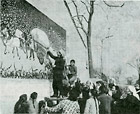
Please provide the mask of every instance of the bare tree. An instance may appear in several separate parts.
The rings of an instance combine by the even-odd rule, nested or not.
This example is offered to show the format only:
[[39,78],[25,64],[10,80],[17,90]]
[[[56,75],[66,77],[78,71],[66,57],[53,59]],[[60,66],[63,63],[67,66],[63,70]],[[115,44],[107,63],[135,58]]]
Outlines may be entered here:
[[[91,22],[92,24],[92,19],[94,12],[95,0],[79,0],[80,3],[84,5],[86,10],[86,14],[80,14],[79,7],[79,5],[77,5],[77,1],[75,0],[69,0],[69,3],[68,0],[63,0],[66,7],[73,23],[78,34],[83,44],[87,51],[88,55],[88,60],[89,70],[89,74],[90,78],[91,78],[95,77],[93,76],[94,72],[93,67],[92,52],[91,41],[91,33],[92,29]],[[105,1],[102,1],[109,7],[122,7],[124,6],[124,2],[122,5],[115,5],[109,4]],[[76,15],[73,14],[71,9],[70,6],[73,5],[75,9]],[[85,36],[86,38],[86,44],[84,38]],[[87,27],[84,26],[86,23]],[[84,33],[84,36],[83,35]]]

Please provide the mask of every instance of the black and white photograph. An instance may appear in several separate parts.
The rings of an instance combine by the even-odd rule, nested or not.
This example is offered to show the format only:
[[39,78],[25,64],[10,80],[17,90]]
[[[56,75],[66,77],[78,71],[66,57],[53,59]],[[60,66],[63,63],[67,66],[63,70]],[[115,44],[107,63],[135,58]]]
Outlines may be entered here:
[[0,7],[0,114],[140,114],[140,0],[1,0]]

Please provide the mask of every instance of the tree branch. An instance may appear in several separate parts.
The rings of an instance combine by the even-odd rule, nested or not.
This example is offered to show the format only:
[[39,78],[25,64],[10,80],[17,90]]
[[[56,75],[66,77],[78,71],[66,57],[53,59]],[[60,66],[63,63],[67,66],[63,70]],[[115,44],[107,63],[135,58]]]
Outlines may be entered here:
[[94,11],[94,1],[90,1],[90,11],[88,20],[88,29],[89,31],[91,27],[89,25],[91,25],[91,22]]
[[73,23],[77,31],[79,36],[80,36],[80,40],[81,39],[83,44],[86,49],[87,47],[80,32],[77,27],[75,21],[73,17],[70,9],[66,1],[67,0],[64,0],[64,3],[69,13]]
[[112,36],[114,35],[110,35],[106,37],[104,38],[107,38],[114,37]]
[[90,1],[90,15],[92,16],[94,12],[94,1]]
[[121,5],[115,5],[109,4],[104,0],[102,1],[109,7],[123,7],[125,3],[124,3]]
[[83,25],[79,17],[79,14],[77,6],[75,2],[73,1],[75,0],[72,0],[72,1],[74,5],[76,10],[77,18],[79,22],[79,23],[81,26],[82,31],[84,32],[87,37],[87,33],[86,30],[85,30]]
[[82,15],[82,16],[87,23],[88,23],[88,21],[84,15]]
[[85,6],[88,13],[90,13],[88,7],[85,2],[81,1],[81,4],[82,2]]
[[135,69],[137,69],[136,66],[129,63],[126,63]]
[[[84,15],[79,15],[79,16],[83,17],[86,22],[88,23],[88,21]],[[77,15],[75,16],[73,16],[73,18],[77,17]]]

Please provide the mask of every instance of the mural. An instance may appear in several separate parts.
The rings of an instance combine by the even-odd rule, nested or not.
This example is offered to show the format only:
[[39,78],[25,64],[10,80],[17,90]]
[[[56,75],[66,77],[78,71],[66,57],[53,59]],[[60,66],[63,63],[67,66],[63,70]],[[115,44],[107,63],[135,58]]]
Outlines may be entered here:
[[[40,64],[45,66],[45,70],[46,69],[50,71],[52,67],[52,64],[46,53],[49,48],[56,51],[61,50],[67,51],[66,50],[66,32],[63,28],[58,25],[37,9],[26,1],[24,0],[2,0],[1,3],[1,30],[0,35],[2,43],[4,47],[4,51],[3,54],[8,55],[10,52],[13,56],[13,58],[18,57],[19,61],[22,57],[23,56],[19,54],[19,50],[23,52],[26,56],[26,59],[33,61],[37,58]],[[13,67],[16,72],[17,72],[17,70],[14,65],[16,65],[16,63],[14,63]],[[36,71],[35,69],[31,68],[32,73]],[[7,66],[7,69],[6,67],[5,72],[9,69],[11,68]],[[3,62],[1,62],[1,69],[2,69]],[[21,67],[20,72],[23,71]],[[22,73],[24,74],[28,74],[29,72],[27,73]],[[22,74],[18,72],[17,74]],[[37,71],[38,73],[42,71]],[[0,70],[3,71],[4,71],[4,70]]]

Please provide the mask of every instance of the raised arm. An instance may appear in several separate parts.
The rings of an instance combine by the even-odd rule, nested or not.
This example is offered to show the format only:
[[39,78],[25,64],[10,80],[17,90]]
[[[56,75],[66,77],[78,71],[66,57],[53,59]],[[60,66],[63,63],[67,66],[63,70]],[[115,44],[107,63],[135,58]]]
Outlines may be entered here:
[[58,58],[58,57],[53,55],[49,50],[47,53],[50,57],[54,59],[54,60]]

